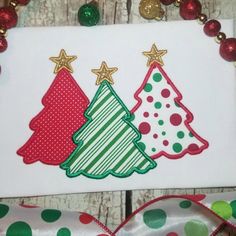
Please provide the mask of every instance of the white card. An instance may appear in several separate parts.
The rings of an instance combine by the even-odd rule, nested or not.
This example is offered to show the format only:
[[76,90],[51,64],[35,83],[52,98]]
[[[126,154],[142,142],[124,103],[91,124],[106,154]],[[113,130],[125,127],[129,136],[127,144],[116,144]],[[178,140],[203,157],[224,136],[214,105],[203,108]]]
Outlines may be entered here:
[[[177,22],[136,25],[123,25],[90,27],[18,28],[10,31],[8,36],[9,48],[1,57],[2,73],[0,83],[0,153],[1,158],[0,173],[0,197],[23,196],[66,193],[136,189],[153,188],[165,188],[235,186],[236,152],[236,93],[235,70],[232,64],[224,61],[219,54],[219,45],[203,34],[202,27],[194,22]],[[71,63],[74,70],[72,77],[62,74],[66,79],[63,87],[54,91],[55,99],[44,98],[50,87],[57,79],[57,75],[53,73],[55,65],[49,58],[58,56],[62,48],[69,55],[75,55],[79,58]],[[103,87],[95,84],[97,77],[91,70],[98,69],[104,60],[108,67],[117,67],[118,71],[112,74],[114,83]],[[150,68],[146,65],[148,58],[141,53],[150,50],[154,43],[159,50],[168,50],[167,54],[162,57],[165,65]],[[60,155],[69,145],[62,141],[66,131],[73,124],[75,130],[67,138],[73,145],[69,154],[60,159]],[[79,108],[76,89],[81,87],[83,98],[87,97],[88,110],[83,114]],[[228,36],[233,35],[233,20],[223,20],[222,27]],[[116,105],[121,109],[120,117],[104,124],[115,113]],[[34,145],[28,144],[27,151],[19,152],[22,147],[36,136]],[[119,132],[125,136],[118,141],[112,139]],[[105,93],[111,94],[111,101],[101,99]],[[59,117],[59,110],[69,115]],[[39,156],[35,159],[31,155],[37,151]],[[135,120],[128,118],[134,111]],[[64,108],[65,103],[69,105],[68,113]],[[84,123],[76,126],[78,119]],[[59,104],[63,104],[63,109],[58,108]],[[98,118],[103,126],[99,127]],[[121,126],[115,131],[111,129]],[[106,136],[113,132],[114,136]],[[49,163],[55,159],[54,165]],[[121,130],[127,128],[127,133]],[[59,141],[55,139],[57,133]],[[77,113],[83,118],[78,118]],[[52,112],[57,109],[58,113]],[[62,123],[65,127],[60,127]]]

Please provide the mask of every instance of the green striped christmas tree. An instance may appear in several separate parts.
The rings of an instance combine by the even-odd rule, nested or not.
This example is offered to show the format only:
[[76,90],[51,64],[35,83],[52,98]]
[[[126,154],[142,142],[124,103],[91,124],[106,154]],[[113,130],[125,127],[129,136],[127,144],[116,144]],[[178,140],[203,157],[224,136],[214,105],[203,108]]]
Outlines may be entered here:
[[98,179],[104,178],[110,174],[117,177],[128,177],[134,172],[143,174],[156,167],[156,163],[139,147],[138,142],[141,138],[141,135],[131,122],[132,118],[129,111],[110,85],[114,83],[111,75],[118,69],[116,68],[108,68],[107,64],[103,62],[100,68],[91,71],[97,75],[96,85],[100,85],[97,92],[90,105],[84,114],[88,121],[73,135],[73,139],[77,147],[64,163],[61,164],[61,168],[65,170],[68,177],[74,177],[79,175],[83,175],[91,178]]

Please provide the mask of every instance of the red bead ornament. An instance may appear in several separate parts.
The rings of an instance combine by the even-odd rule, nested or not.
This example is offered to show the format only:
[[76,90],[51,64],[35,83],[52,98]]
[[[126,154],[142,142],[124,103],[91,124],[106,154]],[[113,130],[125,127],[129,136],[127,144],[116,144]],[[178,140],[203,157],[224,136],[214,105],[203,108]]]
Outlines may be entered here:
[[163,5],[169,5],[175,2],[175,0],[160,0]]
[[7,41],[4,37],[0,37],[0,53],[5,51],[6,50],[8,45]]
[[29,0],[17,0],[17,3],[20,5],[26,5],[31,1]]
[[192,20],[197,19],[198,16],[201,12],[202,8],[201,3],[197,0],[184,0],[180,5],[180,14],[183,19],[188,20]]
[[0,27],[4,27],[2,28],[8,29],[16,26],[18,18],[18,17],[14,8],[10,7],[3,7],[1,8],[0,9]]
[[209,20],[204,26],[204,31],[207,36],[212,37],[216,37],[219,32],[220,32],[221,28],[221,23],[219,21],[215,20]]
[[232,62],[236,61],[236,38],[230,38],[223,40],[220,45],[220,54],[222,57],[223,58],[227,61]]

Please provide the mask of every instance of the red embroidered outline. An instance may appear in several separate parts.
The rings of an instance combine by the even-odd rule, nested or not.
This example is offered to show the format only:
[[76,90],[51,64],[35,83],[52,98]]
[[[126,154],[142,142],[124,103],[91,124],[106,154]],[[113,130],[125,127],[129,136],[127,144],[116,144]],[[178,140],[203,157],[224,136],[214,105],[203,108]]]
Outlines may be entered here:
[[134,97],[137,101],[137,104],[132,108],[131,112],[132,114],[141,106],[142,102],[141,97],[140,99],[139,95],[144,88],[150,77],[150,76],[155,68],[157,68],[167,81],[167,82],[173,89],[176,92],[177,96],[174,100],[187,114],[186,119],[184,123],[187,128],[199,141],[203,143],[203,144],[199,149],[195,151],[191,151],[187,148],[183,150],[180,154],[169,154],[164,151],[160,151],[160,152],[156,154],[151,156],[151,158],[155,159],[164,156],[170,159],[178,159],[182,157],[186,154],[188,153],[192,155],[200,154],[203,150],[208,148],[209,147],[209,143],[201,137],[191,128],[190,123],[193,121],[194,117],[192,113],[181,103],[181,101],[183,97],[181,93],[180,93],[166,73],[162,68],[157,62],[154,62],[150,67],[146,76],[142,84],[139,89],[135,92]]
[[203,203],[193,200],[193,196],[196,196],[194,195],[169,195],[165,195],[152,200],[142,205],[141,207],[136,210],[125,220],[117,227],[111,236],[115,236],[121,228],[123,228],[125,224],[129,222],[133,217],[145,208],[153,204],[154,203],[164,200],[173,199],[180,199],[189,200],[201,207],[202,207],[210,213],[217,218],[222,221],[222,224],[220,224],[215,231],[211,233],[211,236],[215,236],[215,232],[221,228],[223,223],[224,224],[236,230],[236,225],[235,225],[228,221],[224,219],[209,208],[204,205]]

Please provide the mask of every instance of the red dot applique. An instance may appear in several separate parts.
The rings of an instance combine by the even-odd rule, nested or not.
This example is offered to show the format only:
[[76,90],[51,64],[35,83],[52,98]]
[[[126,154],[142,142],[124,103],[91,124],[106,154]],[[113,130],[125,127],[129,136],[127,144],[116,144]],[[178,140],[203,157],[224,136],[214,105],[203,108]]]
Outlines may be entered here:
[[139,130],[141,134],[147,134],[150,132],[151,128],[152,127],[148,124],[150,123],[145,122],[142,122],[139,126]]
[[182,118],[179,114],[175,113],[171,115],[170,119],[170,123],[174,126],[179,126],[182,122]]
[[190,144],[188,147],[188,150],[191,152],[195,152],[199,150],[199,149],[198,145],[193,143],[194,144]]
[[158,134],[153,134],[153,138],[156,139],[158,138]]
[[148,112],[144,112],[143,115],[145,118],[149,117],[149,113]]
[[152,96],[148,96],[147,99],[147,101],[151,103],[152,101],[153,103],[153,99],[154,100]]
[[166,140],[164,140],[163,143],[164,146],[168,146],[169,144],[170,143]]
[[169,89],[163,89],[161,92],[162,97],[167,98],[170,96],[170,92]]

